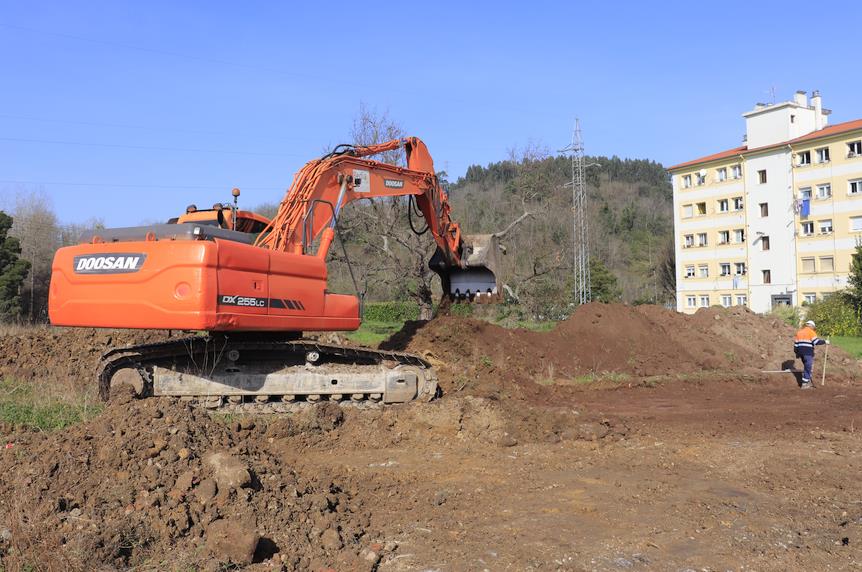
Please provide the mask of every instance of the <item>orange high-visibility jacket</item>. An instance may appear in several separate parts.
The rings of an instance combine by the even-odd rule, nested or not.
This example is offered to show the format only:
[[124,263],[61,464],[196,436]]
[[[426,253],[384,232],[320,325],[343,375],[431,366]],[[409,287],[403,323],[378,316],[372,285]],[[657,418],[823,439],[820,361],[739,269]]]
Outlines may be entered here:
[[817,345],[825,344],[825,340],[820,339],[817,335],[814,329],[808,326],[805,326],[797,332],[794,338],[794,350],[799,355],[814,355],[814,346]]

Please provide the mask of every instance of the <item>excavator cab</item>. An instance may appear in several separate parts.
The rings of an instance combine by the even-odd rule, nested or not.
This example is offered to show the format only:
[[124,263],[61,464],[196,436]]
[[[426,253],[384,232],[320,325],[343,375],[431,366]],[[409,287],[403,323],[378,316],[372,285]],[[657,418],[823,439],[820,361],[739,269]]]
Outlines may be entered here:
[[201,225],[214,226],[219,228],[252,234],[258,234],[264,231],[269,223],[269,219],[261,215],[248,211],[241,210],[233,206],[225,206],[220,203],[215,203],[211,209],[200,210],[194,205],[189,205],[183,215],[169,220],[168,224],[177,224],[192,223]]

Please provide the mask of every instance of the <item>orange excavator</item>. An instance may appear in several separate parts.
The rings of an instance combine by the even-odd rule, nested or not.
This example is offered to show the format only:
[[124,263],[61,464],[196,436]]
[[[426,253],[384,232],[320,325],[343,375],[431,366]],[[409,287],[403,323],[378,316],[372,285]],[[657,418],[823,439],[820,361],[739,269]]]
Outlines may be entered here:
[[[49,297],[49,313],[52,324],[63,326],[179,330],[205,333],[154,343],[113,349],[104,354],[97,373],[101,397],[107,400],[111,386],[121,383],[132,385],[140,395],[180,396],[213,407],[250,404],[279,404],[326,399],[394,403],[433,398],[438,392],[436,374],[425,360],[411,354],[329,344],[301,338],[304,331],[356,331],[362,322],[359,296],[328,292],[326,258],[338,231],[339,217],[345,205],[358,199],[410,200],[410,209],[420,211],[438,248],[428,265],[441,277],[444,294],[458,300],[493,301],[501,294],[496,272],[499,247],[495,235],[462,236],[459,224],[452,220],[447,194],[440,186],[430,154],[421,139],[411,137],[371,146],[340,145],[323,157],[309,162],[298,172],[272,220],[238,208],[239,190],[233,189],[233,205],[215,204],[212,209],[199,210],[192,204],[183,215],[164,224],[99,230],[87,233],[78,245],[60,249],[55,255]],[[406,152],[406,168],[374,160],[370,157],[401,148]]]

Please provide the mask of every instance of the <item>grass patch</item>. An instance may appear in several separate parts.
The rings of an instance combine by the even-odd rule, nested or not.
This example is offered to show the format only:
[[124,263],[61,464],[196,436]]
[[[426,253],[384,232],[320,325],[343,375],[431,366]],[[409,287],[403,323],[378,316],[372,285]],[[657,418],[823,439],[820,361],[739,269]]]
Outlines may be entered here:
[[404,325],[403,321],[382,322],[374,321],[363,321],[359,329],[346,335],[349,339],[360,344],[368,346],[375,347],[381,342],[387,339],[393,334],[399,331]]
[[850,336],[831,336],[830,341],[856,358],[862,358],[862,337]]
[[0,421],[18,428],[26,428],[47,431],[59,430],[92,418],[102,410],[103,406],[87,396],[68,392],[58,392],[56,387],[50,388],[44,383],[24,383],[9,379],[0,380]]
[[604,372],[598,373],[592,372],[585,375],[575,377],[571,382],[575,384],[587,384],[604,381],[615,383],[623,383],[631,380],[631,376],[625,373],[611,372]]
[[519,320],[509,324],[498,324],[509,329],[516,328],[526,329],[531,331],[544,332],[550,331],[556,327],[557,322],[553,321],[541,321]]

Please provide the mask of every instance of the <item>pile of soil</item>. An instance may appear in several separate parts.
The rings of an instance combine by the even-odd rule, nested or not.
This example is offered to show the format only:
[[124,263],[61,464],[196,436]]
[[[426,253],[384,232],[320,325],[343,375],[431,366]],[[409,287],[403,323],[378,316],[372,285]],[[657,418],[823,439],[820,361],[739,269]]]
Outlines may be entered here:
[[14,334],[0,335],[0,378],[13,378],[25,381],[43,378],[80,380],[81,383],[91,383],[94,379],[96,368],[103,353],[113,348],[162,341],[169,338],[171,333],[167,331],[81,328],[59,328],[47,327],[30,328]]
[[248,417],[234,423],[214,421],[205,411],[186,407],[181,402],[155,399],[137,400],[126,394],[113,399],[108,409],[92,421],[52,435],[22,434],[9,437],[11,446],[0,452],[0,546],[0,559],[7,567],[38,564],[40,569],[91,570],[105,564],[123,568],[169,561],[171,569],[182,569],[182,556],[211,570],[230,563],[240,565],[269,561],[292,570],[335,566],[339,569],[371,570],[382,555],[383,547],[372,554],[369,511],[355,495],[354,484],[342,475],[318,473],[303,474],[262,444],[297,433],[307,440],[336,429],[344,419],[340,408],[330,402],[308,410],[303,414],[259,428]]
[[[518,329],[510,330],[479,320],[444,316],[428,322],[412,322],[380,346],[386,349],[403,350],[423,355],[439,368],[444,391],[465,388],[481,395],[495,394],[506,397],[518,397],[542,391],[536,386],[569,384],[606,377],[621,379],[682,376],[712,372],[733,376],[760,375],[762,371],[802,367],[794,359],[792,344],[794,329],[779,319],[755,314],[744,308],[705,308],[692,315],[685,315],[657,306],[634,306],[594,303],[579,307],[571,317],[546,333]],[[830,348],[830,378],[847,380],[860,373],[859,364],[839,348]]]
[[570,411],[507,410],[498,402],[467,396],[416,404],[357,410],[325,401],[288,416],[221,417],[174,399],[134,399],[129,392],[117,391],[105,410],[94,420],[53,434],[0,429],[0,438],[9,445],[0,452],[0,564],[11,570],[31,566],[51,570],[94,570],[106,565],[119,569],[141,566],[159,568],[221,570],[230,565],[289,570],[375,570],[382,560],[396,558],[397,542],[382,533],[395,521],[409,523],[412,506],[435,506],[437,490],[405,484],[393,499],[391,482],[353,474],[334,463],[326,470],[308,464],[306,456],[324,451],[358,452],[392,448],[449,450],[454,444],[469,441],[500,449],[526,443],[571,441],[614,442],[629,434],[625,423],[585,414],[573,423]]

